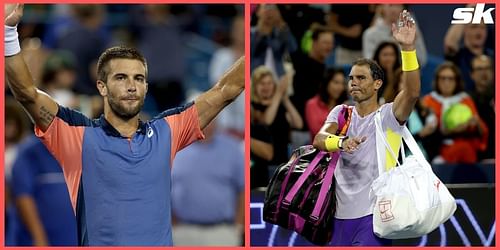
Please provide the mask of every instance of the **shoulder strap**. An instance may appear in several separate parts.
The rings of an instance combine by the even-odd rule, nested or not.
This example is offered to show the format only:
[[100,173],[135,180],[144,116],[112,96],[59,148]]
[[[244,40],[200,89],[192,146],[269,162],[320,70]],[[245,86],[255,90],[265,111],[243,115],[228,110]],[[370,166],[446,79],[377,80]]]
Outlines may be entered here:
[[350,106],[343,104],[342,110],[339,112],[338,119],[338,126],[337,133],[335,134],[345,136],[347,133],[348,128],[350,124],[352,115],[352,106]]

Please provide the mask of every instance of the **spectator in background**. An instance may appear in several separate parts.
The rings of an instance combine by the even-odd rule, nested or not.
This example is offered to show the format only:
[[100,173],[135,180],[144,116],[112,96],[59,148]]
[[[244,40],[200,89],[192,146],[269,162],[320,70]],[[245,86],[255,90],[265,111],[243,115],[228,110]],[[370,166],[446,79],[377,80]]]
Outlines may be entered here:
[[[434,91],[422,98],[423,105],[431,109],[436,114],[438,121],[438,126],[443,137],[442,143],[440,149],[440,159],[434,159],[434,163],[439,163],[443,161],[447,163],[476,163],[478,159],[478,153],[485,150],[487,146],[488,128],[479,115],[475,105],[472,99],[468,94],[464,92],[464,85],[460,71],[457,66],[450,62],[446,62],[437,67],[433,87]],[[458,104],[462,104],[460,109],[454,114],[450,114],[450,109]],[[464,113],[470,113],[469,119],[459,118]],[[463,120],[459,122],[454,122],[454,119]],[[455,123],[453,127],[449,125]]]
[[[209,78],[211,83],[215,84],[225,71],[240,57],[244,55],[245,47],[245,40],[244,17],[242,15],[234,17],[231,30],[231,43],[229,47],[224,47],[217,50],[214,54],[210,62],[209,71]],[[239,95],[232,105],[229,106],[220,113],[218,119],[220,127],[243,141],[244,137],[245,121],[244,112],[245,108],[245,95],[243,91],[243,94]]]
[[262,66],[255,69],[252,73],[252,100],[251,105],[254,110],[255,119],[257,123],[263,124],[268,126],[273,137],[273,146],[274,156],[270,164],[278,165],[288,160],[288,144],[290,141],[290,128],[302,129],[303,125],[303,121],[295,107],[290,100],[287,93],[289,82],[286,77],[277,85],[270,70],[266,66]]
[[322,82],[320,85],[318,93],[306,102],[305,112],[306,122],[308,126],[311,137],[311,142],[324,124],[329,112],[337,105],[344,103],[348,100],[346,84],[346,78],[343,69],[339,68],[333,68],[326,71]]
[[75,64],[76,60],[71,52],[61,50],[53,51],[47,58],[42,68],[42,73],[40,85],[40,89],[48,93],[56,99],[61,105],[77,109],[88,116],[95,118],[102,113],[102,99],[97,96],[77,95],[75,92],[71,91],[76,82],[76,71]]
[[49,55],[43,66],[41,83],[40,84],[40,88],[52,96],[59,101],[61,105],[74,108],[78,106],[76,95],[71,90],[74,85],[76,80],[75,59],[71,53],[67,51],[55,51]]
[[149,92],[155,100],[158,110],[163,110],[181,105],[185,100],[185,90],[182,85],[185,72],[185,54],[180,26],[176,17],[170,13],[170,6],[163,4],[156,4],[152,5],[144,5],[144,12],[138,18],[136,30],[137,42],[137,46],[149,63],[148,68]]
[[393,102],[396,95],[398,91],[398,84],[399,80],[396,75],[396,72],[401,68],[400,55],[398,45],[392,42],[383,42],[376,48],[373,60],[377,62],[384,71],[384,83],[379,90],[379,103],[386,103]]
[[22,246],[77,246],[77,241],[76,222],[61,168],[57,162],[38,138],[33,135],[20,145],[18,156],[13,166],[12,175],[12,192],[17,208],[17,213],[22,223],[17,234],[17,245]]
[[15,160],[17,158],[19,145],[26,135],[28,130],[28,118],[19,103],[17,103],[12,97],[7,96],[5,100],[5,125],[4,129],[5,135],[4,169],[5,185],[5,229],[5,246],[13,246],[17,245],[17,234],[20,223],[19,222],[15,206],[12,202],[11,191],[12,167]]
[[486,151],[479,153],[479,159],[482,160],[495,158],[495,109],[495,98],[494,73],[492,63],[492,59],[486,55],[475,56],[471,63],[471,77],[474,82],[474,90],[470,92],[470,94],[478,110],[479,115],[486,124],[488,128],[490,136],[488,136],[488,145]]
[[[454,62],[460,69],[464,75],[465,87],[465,91],[471,91],[475,88],[473,80],[468,72],[472,72],[471,61],[477,56],[483,55],[483,54],[494,58],[494,50],[490,49],[485,46],[487,37],[487,29],[486,24],[482,23],[478,24],[452,24],[448,30],[444,39],[445,53],[445,57],[446,59]],[[463,46],[460,46],[460,42],[463,36]]]
[[[293,103],[303,120],[305,119],[305,105],[308,100],[318,93],[319,87],[322,81],[326,67],[326,60],[332,51],[334,41],[332,32],[324,28],[319,27],[313,31],[312,38],[313,41],[311,49],[307,55],[299,51],[291,55],[292,61],[294,67],[295,73],[293,80],[293,86],[294,94],[292,98]],[[302,130],[307,132],[307,128],[305,125]]]
[[328,27],[334,32],[336,44],[335,55],[335,65],[349,64],[362,57],[362,37],[363,31],[367,29],[371,24],[375,13],[375,6],[367,4],[359,5],[361,4],[332,4],[328,20]]
[[244,170],[244,157],[240,142],[225,134],[217,131],[217,121],[213,121],[204,129],[205,139],[194,143],[189,147],[179,152],[173,162],[172,175],[172,210],[174,219],[173,236],[174,245],[179,246],[242,246],[244,229],[244,213],[245,209],[244,188],[245,179]]
[[5,125],[4,129],[5,135],[5,157],[4,174],[7,179],[10,177],[12,165],[17,156],[18,144],[23,140],[27,133],[28,129],[28,117],[24,112],[20,104],[11,97],[6,97],[5,102]]
[[109,38],[106,32],[101,32],[105,15],[105,10],[103,5],[92,4],[86,5],[81,4],[77,5],[71,5],[71,9],[75,24],[69,28],[64,30],[57,39],[56,48],[70,51],[76,59],[76,69],[77,75],[74,89],[78,94],[94,95],[98,94],[95,84],[97,78],[95,74],[97,60],[101,52],[105,50]]
[[291,53],[297,50],[297,43],[286,23],[281,16],[280,12],[275,4],[260,4],[257,10],[257,16],[258,18],[257,25],[251,29],[251,36],[250,40],[251,52],[251,71],[262,65],[267,66],[271,71],[273,75],[276,79],[280,79],[285,73],[283,62],[283,58],[286,53]]
[[307,54],[310,48],[309,46],[304,47],[304,39],[309,40],[309,33],[311,29],[311,26],[318,25],[326,25],[324,5],[300,4],[294,3],[292,4],[279,4],[278,7],[283,18],[290,28],[291,32],[296,39],[303,51]]
[[250,106],[250,148],[251,152],[250,157],[250,189],[254,189],[260,187],[267,187],[269,180],[270,173],[269,164],[273,158],[274,154],[272,136],[267,126],[260,124],[255,121],[254,109]]
[[[374,21],[374,25],[369,28],[363,32],[363,57],[368,58],[373,58],[375,51],[379,44],[385,41],[390,41],[394,42],[391,31],[391,26],[393,23],[397,25],[396,21],[397,22],[399,15],[405,7],[403,4],[385,4],[379,5],[380,11],[380,16]],[[427,62],[427,51],[425,46],[424,39],[422,33],[419,28],[417,23],[417,27],[416,48],[419,64],[422,69]]]

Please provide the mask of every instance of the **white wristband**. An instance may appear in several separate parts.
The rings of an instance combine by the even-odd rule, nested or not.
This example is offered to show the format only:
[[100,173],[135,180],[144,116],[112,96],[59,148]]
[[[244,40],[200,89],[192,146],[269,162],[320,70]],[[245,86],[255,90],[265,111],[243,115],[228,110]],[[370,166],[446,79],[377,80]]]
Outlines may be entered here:
[[5,56],[12,56],[17,54],[21,51],[20,44],[18,38],[17,25],[15,26],[10,26],[4,25],[5,31]]

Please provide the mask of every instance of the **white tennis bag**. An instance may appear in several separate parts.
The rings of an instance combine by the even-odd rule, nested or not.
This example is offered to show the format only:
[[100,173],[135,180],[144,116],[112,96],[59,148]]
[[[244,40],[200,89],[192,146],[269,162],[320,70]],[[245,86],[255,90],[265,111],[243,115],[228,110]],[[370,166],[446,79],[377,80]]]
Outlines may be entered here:
[[[376,202],[373,212],[373,226],[375,234],[379,237],[390,239],[400,239],[421,237],[431,232],[451,217],[457,208],[455,200],[446,187],[433,172],[431,166],[426,160],[416,142],[407,128],[403,130],[402,136],[413,155],[404,158],[403,144],[401,145],[403,164],[399,163],[396,156],[389,145],[382,129],[380,109],[375,115],[376,133],[377,155],[379,170],[379,177],[372,183],[370,195],[376,195]],[[385,172],[385,151],[386,147],[399,166]]]

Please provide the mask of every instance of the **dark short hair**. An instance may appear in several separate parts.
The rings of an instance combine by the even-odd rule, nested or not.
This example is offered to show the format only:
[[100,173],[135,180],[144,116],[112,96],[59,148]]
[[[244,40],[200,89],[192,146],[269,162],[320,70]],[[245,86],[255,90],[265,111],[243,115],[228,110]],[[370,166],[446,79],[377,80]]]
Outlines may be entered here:
[[322,27],[317,27],[312,30],[312,35],[311,37],[313,41],[317,41],[319,37],[322,33],[331,33],[333,36],[333,32],[332,31]]
[[441,64],[437,67],[435,72],[433,84],[433,88],[438,94],[442,94],[438,87],[438,85],[439,73],[445,69],[451,69],[453,72],[455,76],[455,84],[456,82],[455,88],[452,94],[454,95],[461,92],[465,89],[464,85],[464,81],[460,70],[453,62],[449,61],[445,61],[445,62]]
[[353,66],[358,65],[356,66],[361,66],[365,65],[369,66],[370,72],[373,79],[374,80],[381,80],[384,84],[385,80],[385,77],[383,69],[373,60],[371,59],[362,58],[357,60],[353,63]]
[[101,81],[106,82],[109,72],[108,63],[113,59],[131,59],[140,61],[144,66],[146,70],[146,76],[147,74],[147,65],[146,60],[140,52],[134,48],[123,46],[117,46],[109,48],[102,53],[98,60],[97,67],[97,78]]
[[401,64],[399,54],[399,49],[398,45],[392,42],[391,42],[385,41],[387,42],[383,42],[377,46],[377,47],[374,54],[373,59],[374,60],[378,63],[380,63],[379,59],[382,49],[384,49],[386,47],[390,47],[394,50],[396,58],[396,60],[392,70],[395,70],[401,66]]
[[[338,74],[342,74],[345,78],[345,73],[343,69],[341,68],[330,68],[325,71],[325,72],[321,83],[319,87],[319,91],[318,93],[320,98],[324,103],[328,103],[330,96],[329,98],[328,87],[329,83],[334,76]],[[339,97],[338,101],[337,99],[337,104],[343,103],[348,99],[347,92],[348,91],[344,90]]]

